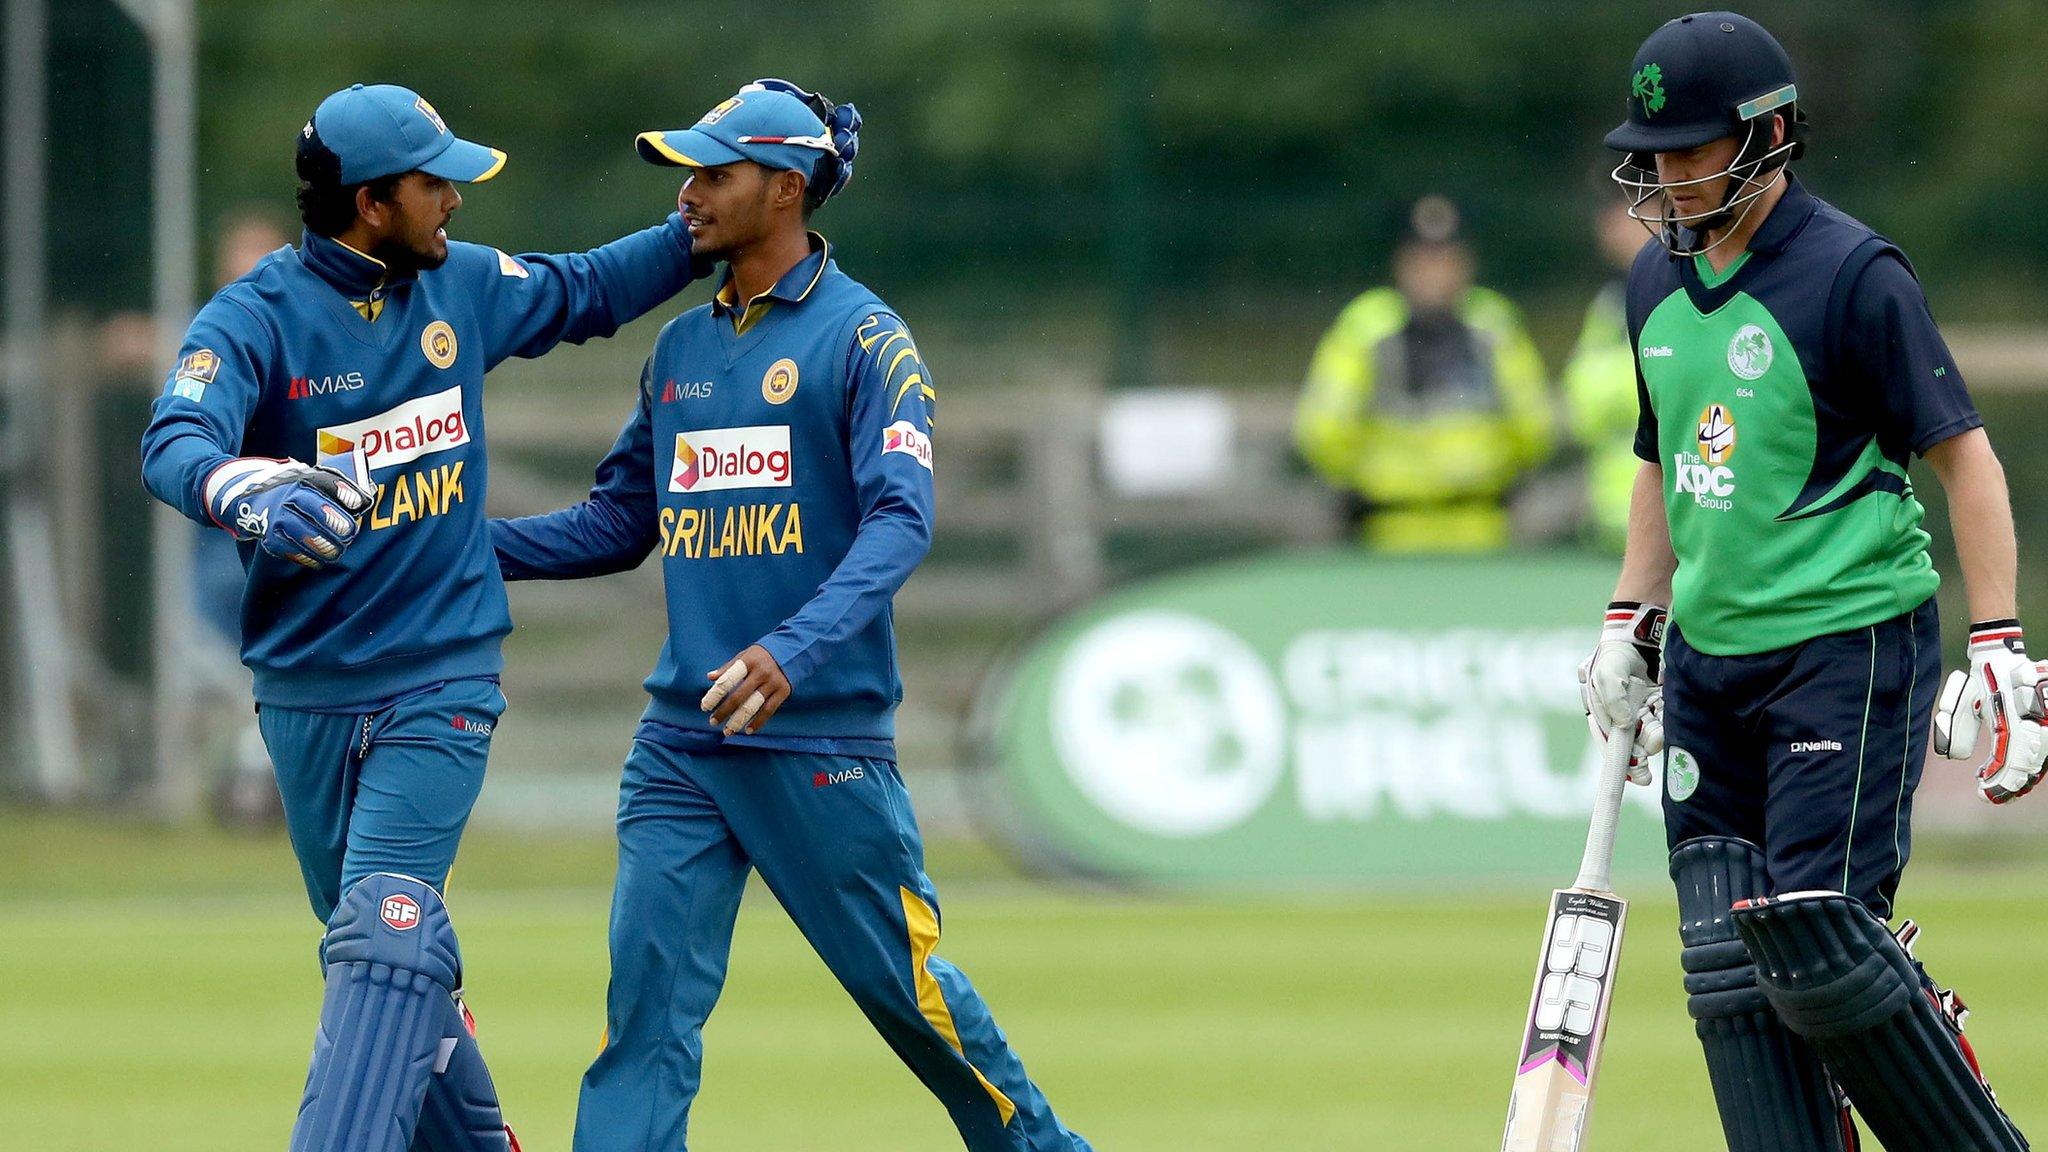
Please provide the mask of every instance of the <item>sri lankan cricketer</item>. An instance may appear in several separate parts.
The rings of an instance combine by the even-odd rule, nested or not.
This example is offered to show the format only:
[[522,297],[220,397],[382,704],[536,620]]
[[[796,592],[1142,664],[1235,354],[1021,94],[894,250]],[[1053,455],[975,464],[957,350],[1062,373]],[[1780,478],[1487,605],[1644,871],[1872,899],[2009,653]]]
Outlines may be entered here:
[[[1641,45],[1626,81],[1628,117],[1605,141],[1628,157],[1614,172],[1652,233],[1629,274],[1626,311],[1640,394],[1636,477],[1625,561],[1600,644],[1581,672],[1589,716],[1604,736],[1648,702],[1652,719],[1611,737],[1666,751],[1664,812],[1680,911],[1684,981],[1729,1149],[1739,1152],[1841,1152],[1857,1144],[1844,1097],[1889,1150],[2022,1150],[2028,1144],[1994,1101],[1961,1030],[1963,1007],[1912,959],[1913,922],[1886,928],[1911,846],[1911,805],[1927,747],[1967,758],[1983,725],[1996,736],[1979,788],[1994,803],[2025,793],[2040,775],[2044,746],[2035,688],[2042,670],[2025,658],[2015,606],[2015,543],[2004,474],[1907,259],[1893,243],[1809,192],[1791,172],[1808,133],[1790,56],[1764,28],[1733,12],[1706,12],[1666,22]],[[1970,611],[1969,670],[1941,700],[1937,578],[1907,464],[1916,453],[1928,461],[1946,493]]]
[[510,616],[482,515],[487,477],[481,404],[485,373],[502,360],[609,333],[676,293],[691,277],[691,242],[680,216],[582,255],[518,255],[449,240],[445,228],[463,199],[456,185],[495,177],[506,155],[455,137],[431,103],[403,87],[355,85],[322,101],[297,138],[303,244],[276,250],[210,300],[192,323],[142,442],[143,478],[151,493],[193,519],[233,533],[248,577],[241,607],[242,658],[252,669],[261,731],[277,773],[291,838],[315,914],[328,923],[321,949],[326,988],[309,1075],[290,1146],[298,1152],[505,1152],[514,1145],[460,999],[462,963],[441,891],[484,775],[488,745],[505,703],[497,684]]
[[805,220],[851,176],[861,121],[854,110],[773,79],[750,84],[685,130],[643,133],[638,142],[647,160],[689,169],[679,198],[698,253],[728,264],[715,299],[666,325],[643,372],[637,408],[602,464],[589,500],[558,512],[492,524],[506,578],[576,578],[632,568],[658,549],[665,579],[669,635],[646,685],[651,697],[624,768],[618,815],[620,858],[610,931],[612,965],[606,1045],[584,1079],[574,1140],[578,1152],[679,1151],[701,1075],[701,1030],[723,983],[735,920],[749,870],[758,874],[890,1046],[947,1108],[968,1149],[1084,1152],[1090,1145],[1061,1124],[965,975],[936,955],[941,914],[894,751],[894,712],[900,698],[891,599],[927,551],[933,521],[933,381],[902,318],[843,271]]

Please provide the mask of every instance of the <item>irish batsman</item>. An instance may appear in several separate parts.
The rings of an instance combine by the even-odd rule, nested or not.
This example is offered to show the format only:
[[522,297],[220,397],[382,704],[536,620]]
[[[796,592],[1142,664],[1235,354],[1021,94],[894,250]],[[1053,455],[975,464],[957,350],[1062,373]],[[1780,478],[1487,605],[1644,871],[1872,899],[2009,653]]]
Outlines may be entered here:
[[[1666,752],[1664,813],[1680,907],[1684,981],[1728,1146],[1733,1152],[1841,1152],[1857,1145],[1844,1098],[1893,1152],[2026,1149],[2026,1141],[1997,1105],[1962,1034],[1962,1002],[1933,983],[1912,955],[1913,922],[1886,928],[1911,846],[1911,806],[1932,726],[1936,751],[1966,759],[1982,726],[1996,737],[1979,788],[1995,804],[2025,793],[2039,778],[2045,745],[2015,606],[2015,538],[2003,472],[1908,261],[1894,244],[1809,192],[1791,172],[1808,132],[1790,57],[1763,27],[1733,12],[1705,12],[1664,23],[1640,46],[1626,81],[1628,117],[1605,141],[1627,157],[1614,172],[1653,235],[1631,268],[1626,310],[1640,393],[1636,475],[1624,565],[1598,648],[1580,672],[1588,714],[1601,734]],[[1941,702],[1937,578],[1907,464],[1915,453],[1927,459],[1947,496],[1971,620],[1968,675]],[[1630,733],[1611,732],[1647,700],[1653,716]]]
[[933,379],[902,318],[842,270],[806,220],[851,177],[859,139],[859,114],[780,80],[751,83],[686,129],[639,136],[646,160],[687,169],[679,200],[698,254],[727,264],[714,300],[668,323],[642,373],[637,407],[599,468],[589,500],[562,511],[492,524],[498,557],[507,579],[574,578],[630,569],[659,550],[670,632],[646,685],[651,698],[624,766],[617,820],[620,858],[609,933],[612,964],[605,1046],[582,1082],[574,1145],[578,1152],[681,1150],[702,1064],[701,1031],[724,981],[737,911],[751,869],[766,885],[896,1054],[945,1106],[967,1147],[978,1152],[1085,1152],[1090,1145],[1061,1124],[965,975],[936,955],[942,916],[895,756],[894,715],[900,697],[891,598],[927,552],[933,523]]
[[252,668],[261,732],[277,773],[291,840],[315,914],[328,924],[321,948],[326,988],[307,1084],[289,1146],[299,1152],[505,1152],[514,1146],[460,999],[463,964],[441,892],[481,784],[492,733],[506,704],[497,684],[510,615],[482,513],[487,479],[481,404],[485,372],[509,356],[538,356],[559,343],[606,335],[675,294],[691,279],[691,243],[680,216],[582,255],[518,255],[449,240],[445,227],[464,200],[457,186],[495,177],[506,155],[454,136],[431,103],[403,87],[354,85],[325,99],[297,135],[302,245],[278,249],[220,292],[195,317],[142,442],[143,478],[151,493],[190,517],[234,534],[248,576],[241,609],[242,659]]

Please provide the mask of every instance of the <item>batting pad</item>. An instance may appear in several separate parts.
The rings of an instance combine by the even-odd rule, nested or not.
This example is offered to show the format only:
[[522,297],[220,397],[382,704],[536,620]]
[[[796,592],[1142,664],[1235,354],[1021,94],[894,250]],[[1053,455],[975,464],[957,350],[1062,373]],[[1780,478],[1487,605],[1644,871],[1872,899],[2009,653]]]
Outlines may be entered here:
[[440,1041],[448,1059],[431,1079],[411,1146],[412,1152],[518,1152],[502,1116],[498,1095],[472,1030],[458,1008],[455,1034]]
[[408,1152],[430,1081],[443,1058],[444,1042],[456,1013],[453,991],[459,986],[460,959],[455,937],[438,892],[422,881],[389,872],[367,876],[345,894],[330,920],[323,947],[326,970],[325,996],[306,1088],[290,1144],[291,1152]]
[[1803,892],[1757,901],[1736,909],[1732,918],[1757,965],[1759,985],[1789,1029],[1806,1039],[1846,1091],[1873,1134],[1887,1148],[1931,1152],[2024,1152],[2029,1144],[1998,1107],[1967,1056],[1958,1030],[1938,1006],[1933,988],[1887,927],[1857,900],[1836,892]]
[[1758,984],[1756,968],[1730,917],[1732,904],[1766,894],[1765,856],[1754,844],[1735,838],[1705,837],[1682,842],[1671,854],[1670,870],[1678,892],[1684,985],[1730,1152],[1843,1152],[1856,1146],[1827,1071],[1805,1042],[1787,1030]]

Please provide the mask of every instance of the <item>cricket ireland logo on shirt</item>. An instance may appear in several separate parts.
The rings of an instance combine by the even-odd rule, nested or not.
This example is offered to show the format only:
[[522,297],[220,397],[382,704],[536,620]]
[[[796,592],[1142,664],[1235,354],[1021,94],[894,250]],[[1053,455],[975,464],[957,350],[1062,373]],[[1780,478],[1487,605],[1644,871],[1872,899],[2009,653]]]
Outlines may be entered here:
[[1699,415],[1695,451],[1680,451],[1675,454],[1673,464],[1674,485],[1677,493],[1690,494],[1698,507],[1724,511],[1730,509],[1735,488],[1735,474],[1728,464],[1736,448],[1737,432],[1733,413],[1729,406],[1721,403],[1713,403],[1706,406]]
[[1772,340],[1763,328],[1755,324],[1744,324],[1730,340],[1727,355],[1728,368],[1738,377],[1746,381],[1758,380],[1769,371],[1774,357]]

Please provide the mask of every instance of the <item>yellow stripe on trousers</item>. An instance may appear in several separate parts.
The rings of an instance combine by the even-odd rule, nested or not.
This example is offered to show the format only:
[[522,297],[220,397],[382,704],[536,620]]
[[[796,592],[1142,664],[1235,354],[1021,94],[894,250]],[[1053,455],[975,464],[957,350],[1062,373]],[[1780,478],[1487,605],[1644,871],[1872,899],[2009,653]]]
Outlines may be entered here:
[[[920,1010],[929,1023],[963,1060],[967,1060],[950,1011],[937,981],[928,970],[928,962],[935,951],[939,936],[939,926],[936,913],[921,897],[907,888],[899,887],[911,945],[915,986]],[[997,1107],[1003,1124],[1007,1126],[1016,1111],[1014,1103],[968,1061],[968,1066]]]

